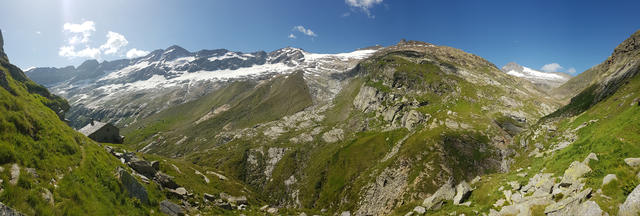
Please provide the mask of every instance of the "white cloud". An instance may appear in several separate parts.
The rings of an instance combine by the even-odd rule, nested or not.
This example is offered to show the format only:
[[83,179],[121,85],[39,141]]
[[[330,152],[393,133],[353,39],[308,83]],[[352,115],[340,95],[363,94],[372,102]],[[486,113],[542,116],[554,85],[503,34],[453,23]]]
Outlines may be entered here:
[[86,21],[80,24],[69,23],[65,23],[63,26],[64,31],[71,33],[77,34],[81,34],[82,35],[81,39],[79,36],[75,36],[69,39],[69,43],[71,44],[82,43],[87,43],[92,33],[96,31],[95,27],[95,23],[92,21]]
[[121,34],[114,32],[110,31],[106,34],[107,39],[106,43],[100,46],[100,50],[104,51],[104,54],[114,54],[120,50],[120,49],[128,44],[128,42],[125,37]]
[[39,35],[43,34],[40,32],[42,31],[36,31],[35,33]]
[[292,34],[289,34],[288,38],[292,39],[296,39],[296,36],[295,35],[291,33]]
[[100,56],[101,51],[99,49],[95,48],[88,47],[88,46],[84,49],[77,51],[76,51],[74,46],[70,45],[72,46],[63,46],[59,48],[59,50],[58,54],[65,57],[72,58],[81,57],[98,59]]
[[318,37],[317,36],[311,29],[308,29],[300,25],[293,27],[294,32],[295,31],[298,31],[308,36],[314,37]]
[[374,16],[372,16],[369,9],[376,5],[377,4],[379,4],[383,2],[383,0],[345,0],[345,3],[350,6],[355,8],[359,8],[363,10],[370,18],[374,18]]
[[575,68],[572,67],[568,69],[567,72],[568,74],[575,75],[576,73],[577,72]]
[[[67,40],[67,44],[60,47],[58,53],[61,56],[69,58],[90,58],[99,59],[104,55],[117,55],[122,56],[122,52],[119,52],[129,43],[125,36],[117,32],[109,31],[106,35],[107,41],[98,47],[93,47],[89,44],[90,38],[96,30],[94,21],[86,21],[80,24],[70,23],[65,23],[63,26],[63,31],[70,34]],[[129,58],[147,55],[149,53],[143,50],[131,49],[125,54]],[[84,49],[79,50],[75,49],[78,47],[84,47]]]
[[134,49],[130,49],[126,54],[126,57],[132,59],[130,58],[135,58],[145,56],[149,53],[148,51],[140,50],[133,48]]
[[542,66],[541,70],[547,72],[557,72],[562,69],[564,68],[557,63],[549,63],[551,64],[546,64],[543,66]]

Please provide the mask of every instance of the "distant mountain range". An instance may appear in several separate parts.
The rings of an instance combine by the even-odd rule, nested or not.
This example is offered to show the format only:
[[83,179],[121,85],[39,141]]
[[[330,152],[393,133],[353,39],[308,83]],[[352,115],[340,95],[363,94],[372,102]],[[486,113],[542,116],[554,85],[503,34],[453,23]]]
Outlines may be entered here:
[[536,70],[526,67],[520,65],[514,62],[510,62],[501,68],[501,70],[510,75],[516,76],[530,81],[544,90],[548,91],[561,85],[569,80],[572,76],[565,73],[555,72],[544,72]]
[[[210,92],[224,83],[235,80],[251,79],[256,80],[265,79],[277,74],[289,73],[294,70],[305,69],[308,78],[314,79],[315,75],[345,70],[353,65],[356,61],[367,57],[374,53],[379,46],[340,54],[315,54],[296,48],[287,47],[268,53],[262,51],[250,53],[235,52],[223,49],[190,52],[183,48],[175,45],[163,50],[156,50],[143,57],[101,62],[89,59],[77,67],[70,66],[61,68],[35,68],[25,71],[27,75],[35,81],[50,88],[53,92],[66,98],[71,102],[72,108],[67,115],[74,127],[81,127],[92,118],[113,121],[121,126],[136,121],[136,117],[149,115],[165,108],[172,104],[178,104],[186,102]],[[152,98],[165,98],[162,102]],[[323,94],[321,89],[316,93]]]

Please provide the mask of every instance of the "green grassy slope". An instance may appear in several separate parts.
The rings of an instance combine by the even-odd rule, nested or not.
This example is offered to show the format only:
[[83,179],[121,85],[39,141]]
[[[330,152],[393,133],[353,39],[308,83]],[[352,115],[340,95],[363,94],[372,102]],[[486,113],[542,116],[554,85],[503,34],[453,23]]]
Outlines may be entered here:
[[[120,162],[108,154],[96,143],[76,132],[59,119],[58,113],[67,106],[65,101],[48,93],[46,89],[27,79],[21,70],[10,64],[6,58],[1,58],[0,63],[0,127],[0,165],[5,169],[0,174],[4,191],[0,193],[0,201],[28,215],[107,215],[130,214],[136,215],[149,214],[150,209],[156,209],[161,195],[149,186],[151,205],[145,205],[127,196],[115,175],[116,167],[123,166]],[[21,175],[16,185],[9,183],[12,164],[17,164],[21,170]],[[54,204],[50,204],[40,195],[46,190],[53,192]],[[34,168],[36,175],[29,173],[26,168]],[[52,108],[59,112],[53,112]]]
[[[264,122],[276,120],[295,113],[313,104],[308,88],[303,79],[302,72],[297,72],[284,76],[279,76],[273,79],[257,83],[251,81],[237,82],[205,96],[195,101],[176,106],[163,111],[127,128],[123,132],[127,138],[124,142],[138,150],[155,141],[153,136],[161,132],[161,136],[173,138],[168,142],[159,144],[149,153],[156,153],[171,156],[181,155],[213,147],[224,142],[224,138],[217,137],[219,132],[248,127]],[[206,119],[200,119],[205,115],[223,106],[229,107],[225,111]],[[186,137],[180,145],[173,144]]]

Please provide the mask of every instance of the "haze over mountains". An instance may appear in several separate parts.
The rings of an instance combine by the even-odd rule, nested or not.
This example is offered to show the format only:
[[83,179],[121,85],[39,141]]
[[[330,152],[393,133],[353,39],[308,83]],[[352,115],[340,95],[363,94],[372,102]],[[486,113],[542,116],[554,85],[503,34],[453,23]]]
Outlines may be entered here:
[[[572,78],[566,74],[541,72],[511,62],[501,68],[481,57],[455,48],[416,41],[403,41],[389,47],[372,47],[341,54],[317,54],[290,47],[268,52],[241,53],[222,49],[191,52],[178,46],[157,50],[139,58],[100,62],[90,59],[77,67],[37,68],[24,72],[10,64],[2,48],[3,42],[0,35],[0,121],[0,206],[0,213],[17,211],[35,215],[85,214],[256,215],[633,215],[640,213],[640,55],[640,34],[639,30],[620,44],[604,62]],[[116,124],[126,138],[123,144],[97,143],[74,131],[63,122],[66,117],[76,129],[93,119]]]

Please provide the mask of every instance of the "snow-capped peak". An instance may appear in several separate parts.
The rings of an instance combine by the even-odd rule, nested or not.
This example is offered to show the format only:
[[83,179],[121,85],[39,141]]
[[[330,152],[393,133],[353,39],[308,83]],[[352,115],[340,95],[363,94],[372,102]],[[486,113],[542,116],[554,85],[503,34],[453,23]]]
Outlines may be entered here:
[[557,73],[543,72],[519,65],[517,63],[511,62],[501,68],[506,73],[510,75],[527,79],[533,79],[544,80],[564,82],[571,78],[568,74]]

